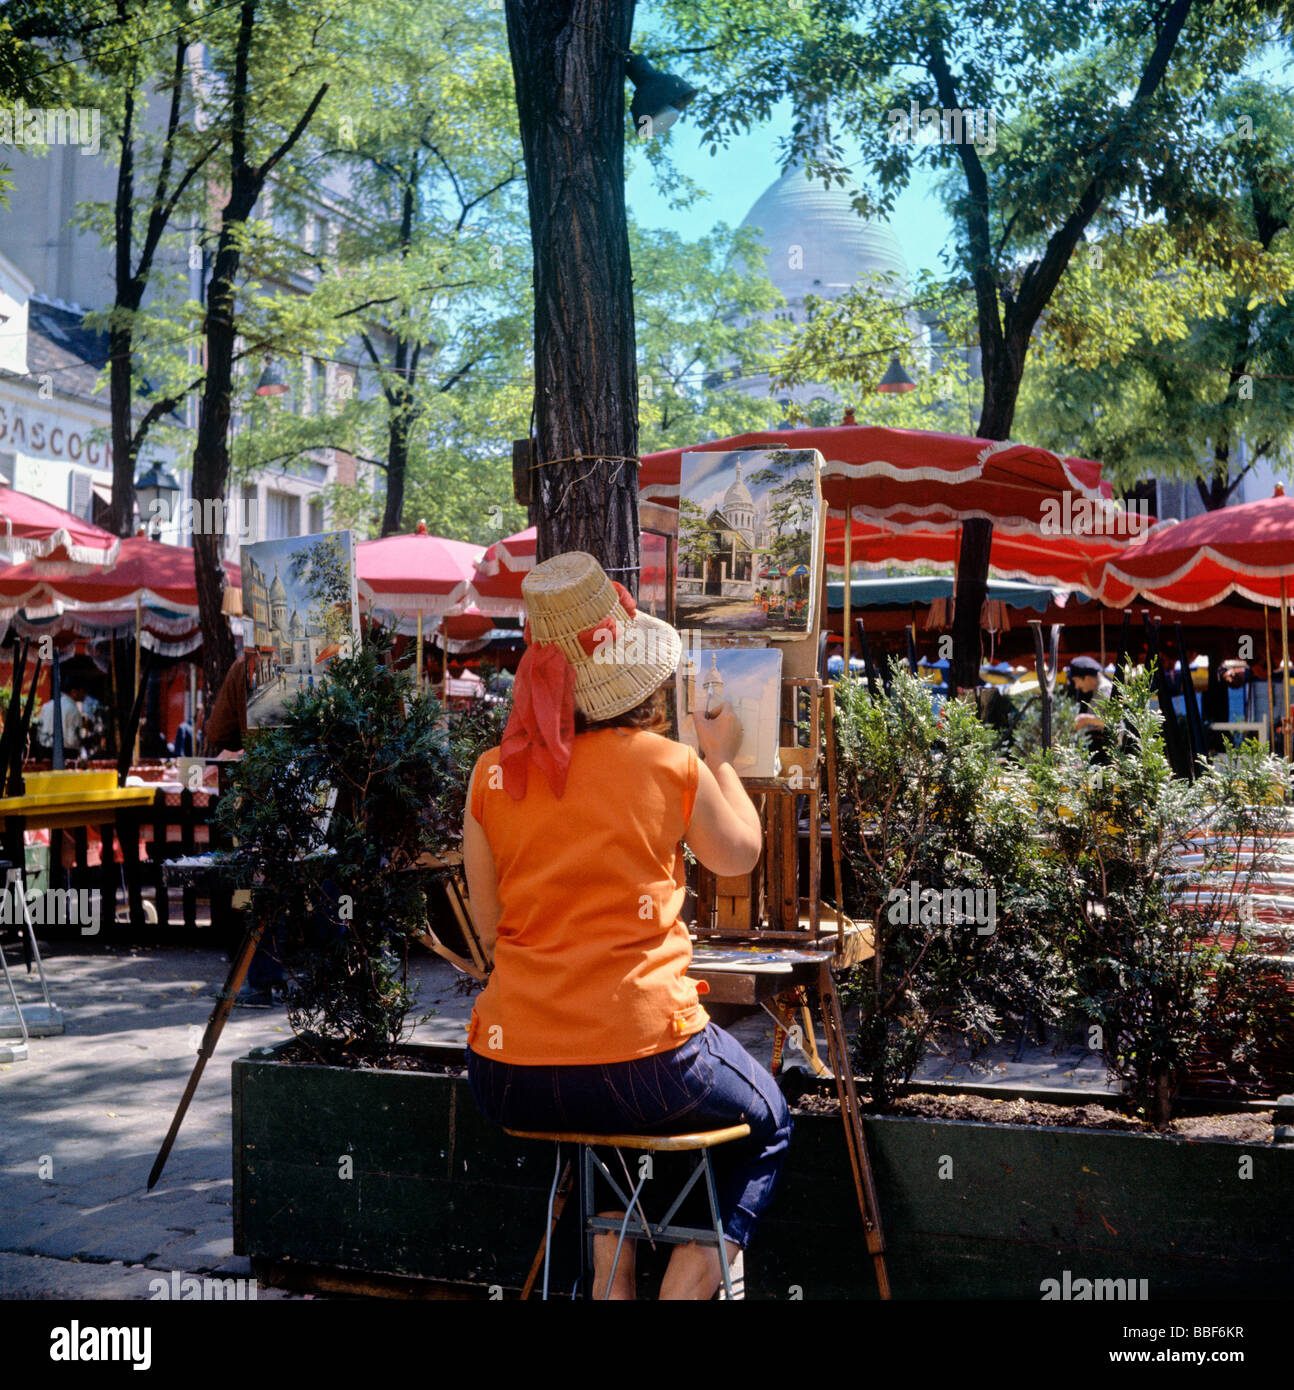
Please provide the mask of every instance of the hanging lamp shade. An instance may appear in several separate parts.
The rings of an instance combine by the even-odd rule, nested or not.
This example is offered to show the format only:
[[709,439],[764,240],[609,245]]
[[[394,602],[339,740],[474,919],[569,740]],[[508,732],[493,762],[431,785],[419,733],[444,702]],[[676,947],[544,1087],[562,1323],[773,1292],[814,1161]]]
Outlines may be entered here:
[[288,384],[282,368],[276,360],[268,359],[255,389],[255,395],[270,397],[284,395],[288,390]]
[[916,384],[905,371],[900,362],[898,355],[894,354],[886,371],[877,387],[878,391],[888,393],[901,393],[910,391],[915,389]]

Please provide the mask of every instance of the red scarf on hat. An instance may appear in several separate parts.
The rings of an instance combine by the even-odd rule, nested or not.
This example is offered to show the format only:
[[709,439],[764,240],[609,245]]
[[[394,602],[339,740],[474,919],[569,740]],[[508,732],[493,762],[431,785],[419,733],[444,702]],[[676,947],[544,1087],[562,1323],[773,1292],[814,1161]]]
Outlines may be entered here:
[[[525,795],[530,761],[541,770],[557,798],[563,796],[574,740],[574,695],[577,672],[557,643],[533,644],[528,621],[524,632],[528,647],[519,665],[513,685],[513,707],[502,738],[500,757],[505,791],[516,801]],[[591,657],[600,641],[617,639],[618,626],[610,614],[604,620],[577,635],[582,647]],[[619,602],[629,617],[635,617],[637,604],[627,589],[613,581]]]

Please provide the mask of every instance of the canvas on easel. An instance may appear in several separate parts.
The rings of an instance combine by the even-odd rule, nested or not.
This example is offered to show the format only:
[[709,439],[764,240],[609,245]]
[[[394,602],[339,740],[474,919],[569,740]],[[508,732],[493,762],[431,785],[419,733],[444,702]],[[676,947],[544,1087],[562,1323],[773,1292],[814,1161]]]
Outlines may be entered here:
[[253,729],[278,725],[287,701],[326,680],[328,663],[335,656],[352,654],[360,642],[354,532],[346,530],[254,543],[242,547],[244,621],[252,628],[246,641],[247,727]]
[[818,589],[821,575],[819,456],[816,450],[781,448],[708,453],[688,452],[681,455],[674,621],[679,628],[719,634],[754,634],[770,638],[801,639],[816,632]]
[[712,715],[725,703],[730,704],[742,726],[743,740],[732,765],[741,778],[776,778],[779,769],[778,752],[782,681],[782,651],[769,647],[709,646],[699,634],[685,633],[683,652],[676,675],[676,705],[679,741],[697,749],[696,720]]

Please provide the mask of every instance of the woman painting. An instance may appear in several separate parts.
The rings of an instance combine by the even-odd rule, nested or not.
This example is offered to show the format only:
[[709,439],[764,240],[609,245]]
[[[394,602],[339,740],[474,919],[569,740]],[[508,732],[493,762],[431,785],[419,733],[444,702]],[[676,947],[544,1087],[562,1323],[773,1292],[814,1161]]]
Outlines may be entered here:
[[[513,711],[500,746],[485,752],[474,769],[462,844],[473,917],[495,966],[469,1026],[468,1074],[474,1095],[486,1118],[512,1129],[677,1133],[748,1123],[750,1138],[716,1147],[712,1155],[729,1260],[745,1247],[777,1184],[790,1133],[789,1110],[772,1077],[707,1016],[687,972],[692,957],[688,932],[678,916],[684,900],[683,843],[717,875],[741,875],[755,867],[761,848],[760,819],[731,764],[741,742],[741,726],[727,703],[697,729],[701,755],[655,731],[663,724],[661,689],[679,662],[681,642],[673,627],[639,612],[624,587],[612,583],[593,557],[576,551],[539,564],[523,581],[530,644],[515,678]],[[722,1280],[718,1250],[693,1244],[675,1247],[661,1286],[661,1299],[710,1299]],[[595,1240],[594,1297],[606,1296],[616,1237],[606,1233]],[[634,1297],[632,1242],[624,1250],[608,1297]]]

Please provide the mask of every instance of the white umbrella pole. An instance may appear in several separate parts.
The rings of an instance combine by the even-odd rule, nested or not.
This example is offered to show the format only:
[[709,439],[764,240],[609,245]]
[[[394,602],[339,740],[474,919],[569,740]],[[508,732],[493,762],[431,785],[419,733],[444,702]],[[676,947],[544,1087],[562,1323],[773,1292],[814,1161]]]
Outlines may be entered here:
[[[135,622],[134,681],[134,692],[137,699],[140,683],[141,663],[140,654],[142,619],[142,596],[137,594]],[[132,762],[138,765],[140,748],[139,726],[137,722],[135,733]]]
[[1291,721],[1290,717],[1291,701],[1289,679],[1289,637],[1288,610],[1289,604],[1286,577],[1281,577],[1281,627],[1282,649],[1282,682],[1284,689],[1285,714],[1284,753],[1287,760],[1291,759],[1294,749],[1291,748]]

